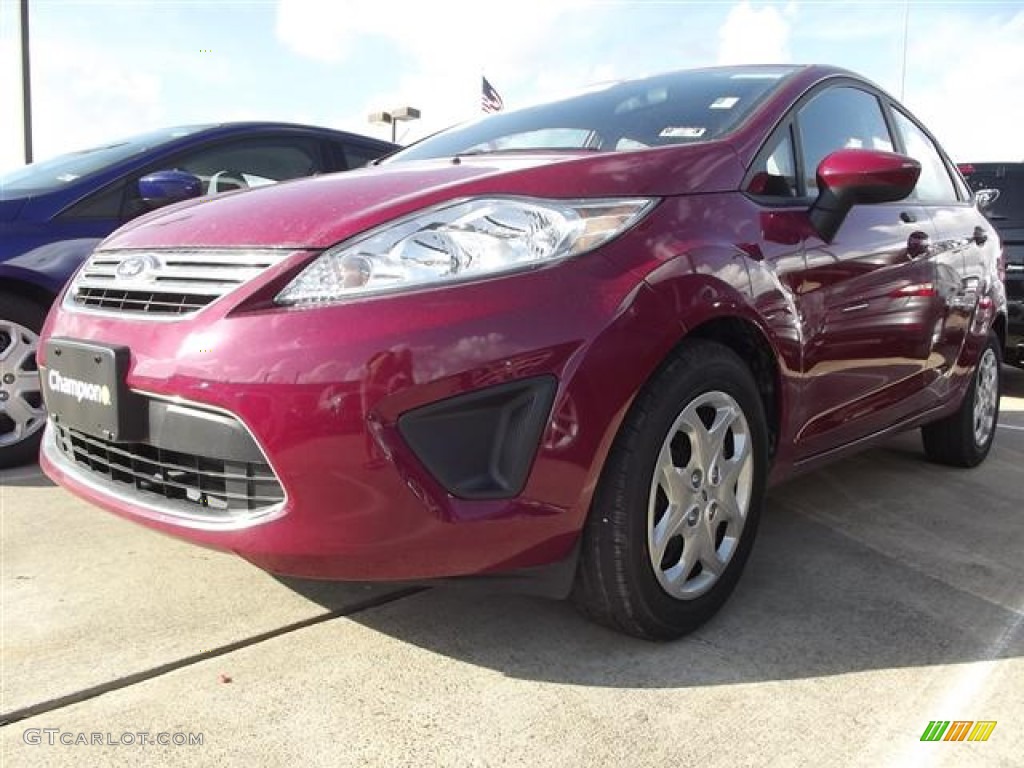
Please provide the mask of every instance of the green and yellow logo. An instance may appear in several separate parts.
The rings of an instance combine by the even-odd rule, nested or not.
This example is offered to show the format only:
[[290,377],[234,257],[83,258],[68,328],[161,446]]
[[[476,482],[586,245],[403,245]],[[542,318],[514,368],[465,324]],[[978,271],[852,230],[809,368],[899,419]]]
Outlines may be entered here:
[[922,741],[988,741],[998,721],[930,721],[920,739]]

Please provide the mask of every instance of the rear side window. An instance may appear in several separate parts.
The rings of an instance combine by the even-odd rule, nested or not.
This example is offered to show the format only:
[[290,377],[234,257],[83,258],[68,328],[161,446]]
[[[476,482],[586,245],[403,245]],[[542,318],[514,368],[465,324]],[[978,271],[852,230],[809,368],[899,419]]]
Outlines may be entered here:
[[903,140],[906,154],[921,163],[921,174],[911,198],[924,202],[956,202],[958,198],[951,176],[937,148],[928,136],[909,118],[898,110],[893,109],[893,113],[897,129]]
[[893,142],[884,118],[880,103],[874,95],[854,87],[833,87],[819,94],[798,111],[797,120],[801,145],[801,154],[807,194],[812,196],[817,193],[816,170],[822,159],[832,152],[846,148],[893,151]]

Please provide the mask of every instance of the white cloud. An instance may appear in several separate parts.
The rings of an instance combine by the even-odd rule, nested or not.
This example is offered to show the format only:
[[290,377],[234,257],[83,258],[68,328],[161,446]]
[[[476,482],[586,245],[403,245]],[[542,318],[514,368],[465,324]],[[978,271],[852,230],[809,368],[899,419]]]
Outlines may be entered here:
[[1008,21],[994,17],[978,20],[953,15],[937,22],[926,16],[915,20],[912,10],[911,27],[914,31],[908,51],[906,92],[904,102],[932,131],[954,161],[1024,161],[1024,141],[1021,137],[1024,115],[1024,11],[1019,12]]
[[314,60],[351,65],[357,49],[371,52],[384,71],[402,73],[392,85],[376,93],[357,113],[347,112],[329,123],[334,127],[390,138],[390,128],[369,126],[367,114],[409,104],[422,110],[422,120],[398,126],[398,140],[404,144],[456,123],[480,116],[480,78],[483,73],[508,100],[508,86],[534,76],[534,67],[524,67],[556,31],[561,16],[581,3],[568,0],[519,0],[514,12],[503,14],[497,22],[481,3],[464,0],[436,0],[430,3],[406,3],[382,20],[381,3],[368,0],[278,0],[275,32],[280,42],[295,53]]
[[357,41],[375,40],[396,43],[404,54],[413,56],[421,67],[442,68],[455,63],[474,68],[484,65],[498,66],[521,58],[535,42],[545,34],[561,13],[577,4],[563,0],[519,0],[512,12],[504,13],[495,21],[494,11],[473,0],[435,0],[431,2],[404,2],[390,10],[377,0],[278,0],[276,30],[279,40],[297,54],[318,60],[335,62],[349,57]]
[[795,16],[795,6],[791,4],[782,10],[772,5],[756,8],[747,0],[743,0],[732,8],[719,31],[718,64],[785,63],[791,60],[789,51],[790,21],[786,18]]

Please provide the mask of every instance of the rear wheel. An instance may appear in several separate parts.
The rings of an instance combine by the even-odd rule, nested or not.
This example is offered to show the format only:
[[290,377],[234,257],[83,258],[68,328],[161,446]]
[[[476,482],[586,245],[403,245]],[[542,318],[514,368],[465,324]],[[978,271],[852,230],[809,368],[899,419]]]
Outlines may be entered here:
[[936,463],[964,467],[973,467],[979,464],[986,458],[994,439],[998,418],[1000,400],[1001,376],[1000,342],[995,333],[991,332],[975,369],[968,389],[958,410],[945,418],[922,428],[922,441],[927,458]]
[[652,639],[673,639],[696,629],[719,609],[735,586],[751,550],[761,510],[767,466],[767,433],[763,405],[750,371],[731,350],[714,342],[698,340],[687,342],[641,392],[621,428],[606,463],[585,530],[573,599],[585,614],[599,622],[637,636]]
[[7,293],[0,293],[0,306],[4,315],[0,319],[0,468],[31,462],[36,459],[45,419],[45,413],[38,370],[36,366],[36,352],[46,310],[37,304],[20,296]]

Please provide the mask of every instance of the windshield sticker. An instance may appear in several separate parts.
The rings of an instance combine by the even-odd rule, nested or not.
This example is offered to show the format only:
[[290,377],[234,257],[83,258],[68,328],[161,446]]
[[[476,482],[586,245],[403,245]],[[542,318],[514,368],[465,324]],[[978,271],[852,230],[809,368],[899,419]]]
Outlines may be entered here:
[[708,130],[704,127],[678,126],[668,126],[661,130],[659,136],[663,138],[701,138]]
[[710,104],[710,109],[723,109],[725,110],[733,108],[739,101],[739,97],[730,96],[728,97],[720,97]]

